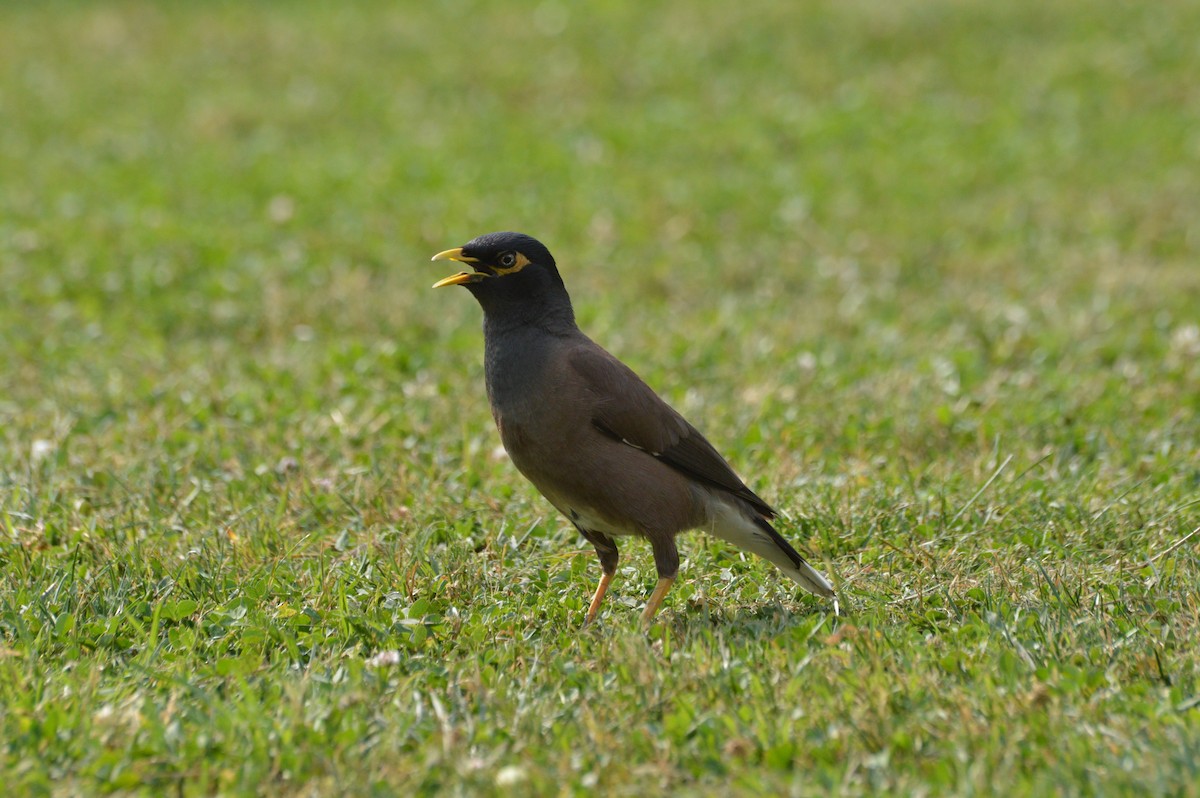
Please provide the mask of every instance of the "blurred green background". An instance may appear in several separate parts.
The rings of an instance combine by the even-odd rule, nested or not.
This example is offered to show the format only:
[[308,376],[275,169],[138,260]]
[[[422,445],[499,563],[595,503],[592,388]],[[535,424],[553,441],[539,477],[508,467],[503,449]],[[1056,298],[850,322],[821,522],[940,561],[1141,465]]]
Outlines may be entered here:
[[[456,793],[973,793],[1010,783],[1017,792],[1184,794],[1195,790],[1199,757],[1197,623],[1200,366],[1200,5],[1190,2],[689,2],[546,3],[7,2],[0,6],[0,761],[11,788],[32,794],[178,790],[181,794]],[[654,580],[647,547],[628,545],[614,599],[596,628],[579,628],[598,569],[591,553],[501,456],[483,393],[478,307],[462,292],[428,290],[446,272],[428,256],[500,228],[534,234],[556,255],[583,327],[691,418],[786,518],[781,528],[838,580],[846,613],[793,593],[766,567],[697,534],[685,539],[682,580],[650,635],[636,631],[637,610]]]

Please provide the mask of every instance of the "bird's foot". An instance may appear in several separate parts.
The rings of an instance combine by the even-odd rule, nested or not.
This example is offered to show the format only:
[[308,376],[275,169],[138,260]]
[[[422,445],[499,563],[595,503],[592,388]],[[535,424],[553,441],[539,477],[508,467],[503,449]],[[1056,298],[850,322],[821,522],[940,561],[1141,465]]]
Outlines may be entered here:
[[674,582],[675,577],[660,577],[657,584],[650,597],[641,618],[641,623],[643,627],[648,627],[660,608],[665,596]]
[[593,597],[586,615],[585,625],[589,624],[595,619],[602,601],[605,596],[614,575],[613,573],[603,573]]

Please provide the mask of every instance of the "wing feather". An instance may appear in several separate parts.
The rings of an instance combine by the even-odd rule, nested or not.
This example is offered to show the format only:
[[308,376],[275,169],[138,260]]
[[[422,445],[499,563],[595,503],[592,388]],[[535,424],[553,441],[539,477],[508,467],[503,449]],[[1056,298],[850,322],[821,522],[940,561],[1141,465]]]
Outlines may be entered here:
[[663,400],[637,374],[590,340],[571,352],[567,361],[595,399],[592,422],[602,433],[655,457],[688,476],[728,492],[750,504],[756,511],[769,518],[775,515],[774,510],[744,484],[731,467],[706,438]]

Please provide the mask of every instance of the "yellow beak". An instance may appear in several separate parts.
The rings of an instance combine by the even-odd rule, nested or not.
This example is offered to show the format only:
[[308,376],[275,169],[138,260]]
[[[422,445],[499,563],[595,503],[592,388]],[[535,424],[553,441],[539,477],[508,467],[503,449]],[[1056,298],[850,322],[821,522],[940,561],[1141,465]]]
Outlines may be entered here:
[[[431,287],[436,288],[452,285],[457,285],[474,282],[482,279],[486,276],[480,273],[462,272],[439,281]],[[437,253],[432,257],[430,261],[440,261],[444,260],[460,262],[469,264],[478,262],[477,258],[462,255],[462,248],[458,247]]]
[[478,262],[478,259],[463,255],[461,246],[435,254],[430,261],[436,261],[447,260],[468,263],[473,263]]
[[477,273],[461,272],[460,273],[447,277],[435,283],[432,287],[437,288],[453,285],[458,285],[477,281],[482,275]]

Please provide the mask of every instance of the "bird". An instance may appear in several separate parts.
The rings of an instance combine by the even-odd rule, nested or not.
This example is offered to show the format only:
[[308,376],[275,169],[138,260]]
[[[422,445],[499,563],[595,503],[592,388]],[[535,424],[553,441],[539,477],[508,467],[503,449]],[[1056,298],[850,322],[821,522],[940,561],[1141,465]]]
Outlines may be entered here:
[[804,589],[822,598],[836,598],[833,586],[770,524],[777,512],[745,484],[715,447],[687,420],[654,392],[634,371],[583,333],[576,323],[573,306],[555,260],[545,245],[527,234],[497,231],[476,237],[463,246],[436,253],[431,261],[455,261],[471,268],[440,280],[432,287],[461,286],[471,293],[483,309],[485,387],[496,427],[511,462],[596,550],[602,573],[585,616],[585,625],[594,622],[620,561],[617,539],[635,535],[649,540],[659,578],[640,617],[643,627],[650,627],[677,575],[680,561],[675,536],[698,528],[771,562]]

